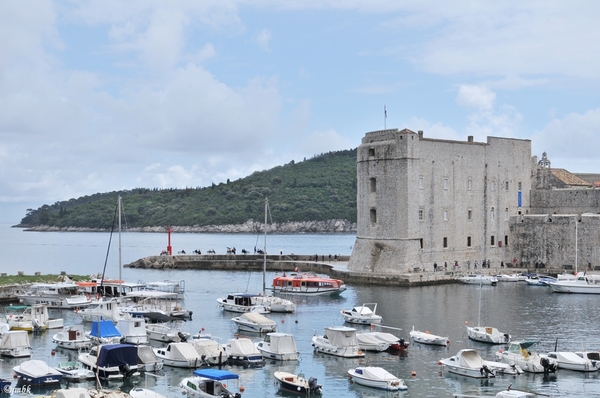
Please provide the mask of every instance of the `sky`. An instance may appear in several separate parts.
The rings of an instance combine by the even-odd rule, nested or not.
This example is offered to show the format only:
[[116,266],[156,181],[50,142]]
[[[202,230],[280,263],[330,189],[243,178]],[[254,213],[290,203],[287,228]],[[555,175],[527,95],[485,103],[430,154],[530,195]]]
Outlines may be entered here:
[[386,128],[424,130],[424,137],[485,142],[488,136],[530,139],[534,157],[546,152],[553,166],[577,173],[600,172],[596,154],[600,146],[600,2],[536,0],[525,1],[331,0],[165,0],[38,1],[4,0],[0,2],[0,177],[0,221],[18,223],[29,209],[95,193],[140,188],[172,188],[203,187],[323,153],[357,147],[365,133]]

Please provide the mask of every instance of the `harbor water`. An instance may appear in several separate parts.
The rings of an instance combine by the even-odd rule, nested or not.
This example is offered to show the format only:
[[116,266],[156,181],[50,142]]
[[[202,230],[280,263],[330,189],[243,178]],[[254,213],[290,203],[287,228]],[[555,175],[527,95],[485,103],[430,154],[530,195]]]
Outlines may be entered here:
[[[480,380],[444,373],[436,361],[454,355],[462,348],[477,348],[484,359],[494,360],[494,354],[505,346],[494,346],[468,341],[464,323],[489,325],[511,334],[514,339],[536,339],[541,343],[531,349],[543,353],[555,350],[567,351],[600,349],[599,312],[600,295],[565,295],[553,293],[548,288],[528,286],[524,283],[500,282],[496,287],[481,287],[481,310],[479,314],[479,286],[455,284],[409,288],[386,286],[350,285],[347,291],[336,297],[290,297],[297,305],[297,313],[267,315],[278,322],[278,331],[291,333],[295,336],[300,354],[300,361],[286,363],[270,362],[259,368],[225,367],[240,375],[240,381],[227,383],[229,388],[236,391],[242,385],[244,398],[295,396],[278,390],[273,373],[279,370],[316,377],[323,388],[323,396],[348,397],[450,397],[454,394],[494,396],[496,392],[509,387],[531,390],[554,397],[583,397],[600,396],[600,372],[584,373],[562,370],[548,376],[528,374]],[[223,344],[237,334],[231,319],[235,314],[221,311],[215,299],[232,292],[259,292],[262,288],[262,273],[239,271],[148,270],[119,268],[118,236],[113,234],[108,257],[107,252],[110,233],[92,233],[27,232],[0,223],[0,249],[3,253],[0,270],[9,274],[24,273],[59,274],[62,270],[68,274],[91,275],[102,271],[106,261],[106,276],[131,281],[185,280],[186,288],[185,308],[193,311],[193,319],[182,328],[194,334],[200,331],[218,337]],[[426,346],[412,343],[406,352],[398,355],[387,353],[367,353],[363,359],[347,359],[312,353],[311,336],[324,333],[324,327],[344,324],[340,312],[365,303],[377,303],[377,313],[383,317],[382,324],[402,330],[386,330],[406,339],[412,328],[450,337],[449,347]],[[350,255],[354,241],[354,234],[299,234],[267,236],[267,251],[287,254]],[[264,236],[232,234],[172,234],[173,252],[214,249],[219,254],[224,254],[227,247],[252,251],[264,246]],[[406,381],[409,391],[392,394],[356,385],[347,376],[347,370],[360,365],[381,366]],[[192,374],[192,370],[165,367],[157,376],[135,377],[121,383],[112,383],[108,386],[128,391],[135,386],[147,387],[169,397],[181,396],[179,381]],[[143,257],[160,253],[167,246],[167,234],[127,233],[121,235],[121,263],[126,264]],[[37,335],[29,334],[35,358],[52,364],[76,358],[77,353],[58,349],[53,356],[52,330]],[[0,377],[13,379],[12,367],[25,359],[5,359],[0,364]],[[53,310],[51,316],[63,317],[66,324],[79,323],[80,319],[74,311]],[[268,272],[267,285],[276,273]],[[369,327],[358,327],[359,331],[369,331]],[[247,336],[258,342],[261,336]],[[13,392],[12,396],[28,395]]]

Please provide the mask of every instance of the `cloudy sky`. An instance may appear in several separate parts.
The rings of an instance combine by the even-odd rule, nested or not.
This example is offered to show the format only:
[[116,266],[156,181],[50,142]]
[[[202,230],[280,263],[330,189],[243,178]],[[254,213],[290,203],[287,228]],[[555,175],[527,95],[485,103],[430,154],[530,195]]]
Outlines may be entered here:
[[424,130],[426,137],[465,140],[469,134],[482,143],[490,136],[532,139],[533,156],[547,152],[553,166],[576,172],[600,172],[597,156],[600,145],[600,54],[599,3],[587,1],[532,1],[316,0],[201,0],[155,1],[150,0],[52,1],[2,0],[0,10],[0,221],[18,222],[28,209],[93,193],[141,187],[158,188],[203,187],[324,152],[358,147],[363,134],[386,127]]

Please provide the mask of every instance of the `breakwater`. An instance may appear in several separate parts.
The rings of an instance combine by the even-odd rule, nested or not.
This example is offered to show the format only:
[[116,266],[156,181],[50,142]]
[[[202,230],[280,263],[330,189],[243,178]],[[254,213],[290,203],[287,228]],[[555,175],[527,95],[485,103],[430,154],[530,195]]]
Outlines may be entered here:
[[[341,279],[348,283],[370,285],[389,285],[405,287],[435,285],[456,283],[458,278],[470,274],[472,270],[429,271],[425,269],[417,268],[408,273],[372,273],[348,271],[347,267],[349,256],[341,256],[329,258],[329,256],[319,257],[318,261],[315,261],[315,256],[305,255],[266,255],[266,270],[272,272],[310,272],[326,274],[332,277]],[[147,256],[124,266],[128,268],[152,269],[207,270],[246,271],[262,272],[265,263],[263,255],[238,254],[236,255],[170,255]],[[500,273],[519,273],[529,271],[523,268],[513,268],[507,269],[492,268],[475,270],[474,271],[488,275],[496,275]]]

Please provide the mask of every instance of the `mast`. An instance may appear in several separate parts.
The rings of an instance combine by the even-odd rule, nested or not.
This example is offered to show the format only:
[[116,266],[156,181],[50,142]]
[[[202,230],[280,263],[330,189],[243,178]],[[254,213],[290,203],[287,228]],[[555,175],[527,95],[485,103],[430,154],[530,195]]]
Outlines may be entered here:
[[119,267],[119,281],[123,280],[122,279],[121,272],[122,265],[121,248],[121,216],[122,208],[121,210],[122,203],[122,199],[120,195],[118,197],[118,230],[119,242],[118,240],[119,246],[119,255],[118,253],[119,261],[118,263]]
[[266,267],[267,255],[266,249],[267,227],[267,222],[268,202],[268,198],[265,198],[265,207],[264,238],[263,259],[263,295],[265,295],[266,291]]
[[577,255],[578,249],[578,222],[576,217],[575,228],[575,275],[577,275],[578,269],[578,259]]

